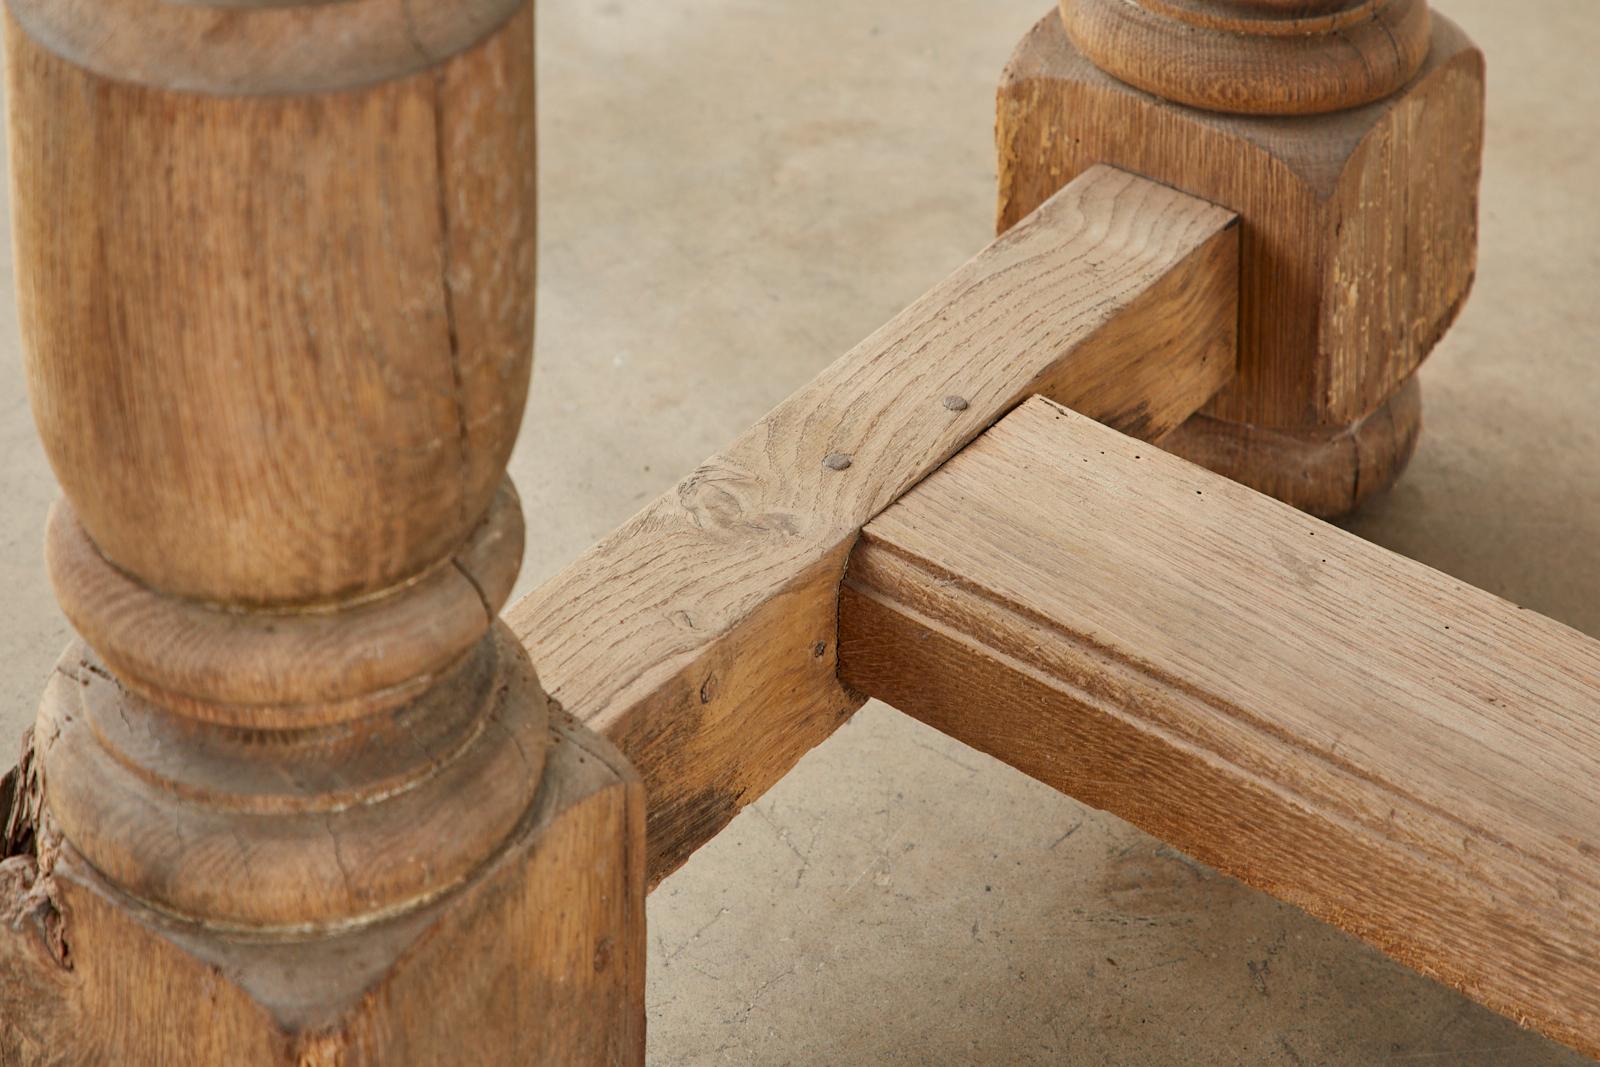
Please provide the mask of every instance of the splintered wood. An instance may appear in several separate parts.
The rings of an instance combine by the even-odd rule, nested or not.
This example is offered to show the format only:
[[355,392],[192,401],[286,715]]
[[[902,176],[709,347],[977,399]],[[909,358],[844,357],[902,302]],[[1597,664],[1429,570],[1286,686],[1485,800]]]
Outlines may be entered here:
[[649,794],[650,881],[670,873],[858,708],[862,700],[836,678],[836,598],[848,553],[862,525],[1032,392],[1051,395],[1138,436],[1155,438],[1184,421],[1232,377],[1238,237],[1229,212],[1111,168],[1093,169],[847,355],[508,613],[552,696],[591,728],[612,738],[638,768]]
[[868,525],[854,554],[840,608],[843,680],[1087,803],[1114,813],[1222,870],[1364,938],[1399,960],[1591,1056],[1600,1052],[1600,642],[1378,547],[1041,399],[1029,402]]

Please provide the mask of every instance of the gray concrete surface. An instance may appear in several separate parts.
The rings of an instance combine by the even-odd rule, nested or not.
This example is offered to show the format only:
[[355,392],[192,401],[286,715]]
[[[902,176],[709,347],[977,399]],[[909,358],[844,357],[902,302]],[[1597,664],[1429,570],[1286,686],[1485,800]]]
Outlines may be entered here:
[[[1550,1066],[1583,1062],[1332,930],[874,704],[656,892],[651,902],[651,1063],[677,1065],[1237,1064]],[[526,428],[512,465],[531,521],[523,590],[547,576],[982,245],[990,233],[992,90],[1000,65],[1048,0],[542,0],[543,201],[539,360]],[[1600,8],[1591,0],[1443,0],[1443,7],[1487,48],[1492,79],[1480,273],[1475,298],[1424,372],[1428,430],[1404,482],[1351,523],[1359,534],[1600,636],[1600,365],[1600,213],[1594,198],[1600,165]],[[28,422],[10,297],[0,298],[0,735],[18,735],[67,632],[43,579],[39,531],[55,489]]]

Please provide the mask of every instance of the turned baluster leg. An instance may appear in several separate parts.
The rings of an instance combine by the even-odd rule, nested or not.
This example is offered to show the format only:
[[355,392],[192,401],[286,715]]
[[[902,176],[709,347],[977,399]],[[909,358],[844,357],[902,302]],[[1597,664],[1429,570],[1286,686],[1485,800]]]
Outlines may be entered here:
[[1065,0],[1021,44],[1003,78],[999,96],[1000,227],[1009,228],[1069,179],[1097,161],[1121,166],[1226,206],[1242,215],[1238,377],[1207,409],[1162,442],[1163,447],[1321,516],[1340,516],[1399,477],[1417,441],[1422,416],[1416,369],[1456,316],[1473,280],[1483,113],[1483,57],[1462,32],[1419,0]]
[[425,5],[389,0],[305,4],[12,0],[7,31],[18,293],[36,421],[65,494],[47,529],[50,577],[78,634],[46,689],[34,736],[44,795],[37,861],[65,992],[66,1035],[27,1057],[125,1065],[642,1063],[643,892],[641,787],[611,747],[551,710],[526,654],[497,617],[520,566],[524,516],[504,471],[523,411],[531,363],[535,206],[531,0]]

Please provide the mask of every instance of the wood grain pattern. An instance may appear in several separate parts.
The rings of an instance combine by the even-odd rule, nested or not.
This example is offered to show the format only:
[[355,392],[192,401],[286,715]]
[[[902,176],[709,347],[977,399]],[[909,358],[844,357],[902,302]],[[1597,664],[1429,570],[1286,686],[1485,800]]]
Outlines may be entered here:
[[1086,802],[1119,815],[1209,863],[1364,938],[1399,960],[1593,1056],[1600,1048],[1600,642],[1358,539],[1041,399],[1029,402],[868,525],[853,555],[840,611],[842,679]]
[[[641,1067],[644,1062],[644,799],[639,781],[613,747],[565,717],[551,724],[550,760],[537,803],[504,848],[461,889],[425,908],[310,941],[239,936],[172,919],[131,902],[67,845],[38,879],[58,903],[71,954],[71,970],[58,966],[23,927],[0,926],[0,1062],[10,1067],[379,1067],[468,1064],[492,1067],[545,1063],[592,1067]],[[45,957],[12,967],[14,955],[25,950]]]
[[[1396,397],[1453,321],[1471,288],[1475,265],[1483,112],[1483,55],[1445,18],[1433,16],[1427,53],[1417,73],[1395,95],[1348,111],[1296,117],[1227,115],[1182,107],[1147,95],[1103,72],[1075,46],[1053,11],[1021,43],[1002,77],[998,98],[999,226],[1002,232],[1089,165],[1117,165],[1228,207],[1242,217],[1238,378],[1206,409],[1209,424],[1173,443],[1173,449],[1264,492],[1294,484],[1297,504],[1323,516],[1341,514],[1360,502],[1349,490],[1358,481],[1364,495],[1384,488],[1404,469],[1407,434],[1388,435],[1395,447],[1387,455],[1372,454],[1365,477],[1344,459],[1349,449],[1288,447],[1295,442],[1341,441]],[[1215,14],[1219,4],[1163,0],[1166,6]],[[1176,51],[1169,66],[1182,69],[1190,54]],[[1266,6],[1232,4],[1250,18]],[[1284,67],[1280,80],[1295,83],[1299,68]],[[1321,17],[1338,10],[1323,4],[1309,13]]]
[[521,562],[524,522],[504,472],[528,389],[534,316],[534,131],[532,2],[185,5],[158,0],[15,2],[6,23],[18,284],[31,399],[47,452],[66,493],[47,529],[49,569],[63,607],[80,634],[48,683],[36,725],[42,804],[18,805],[0,879],[0,1048],[28,1063],[317,1067],[446,1063],[642,1065],[643,811],[639,782],[614,750],[574,726],[550,732],[548,702],[522,645],[497,619]]
[[0,1067],[56,1067],[67,1062],[65,1058],[83,1024],[58,905],[59,897],[52,879],[40,876],[41,857],[50,864],[59,850],[58,836],[43,815],[40,769],[29,730],[23,740],[18,765],[0,779]]
[[1229,377],[1232,362],[1236,238],[1227,213],[1161,186],[1106,168],[1092,168],[1048,204],[863,343],[508,613],[508,621],[527,644],[554,699],[611,740],[640,768],[650,800],[650,878],[665,877],[853,712],[862,701],[835,678],[836,590],[859,527],[1030,393],[1044,391],[1135,433],[1157,437],[1188,417]]
[[526,7],[524,0],[453,0],[449,3],[423,3],[416,0],[7,0],[7,7],[32,37],[69,62],[112,80],[185,92],[225,95],[297,94],[340,91],[419,73],[469,49],[498,31],[508,19]]
[[1427,0],[1349,0],[1325,4],[1246,4],[1225,0],[1059,0],[1065,30],[1085,56],[1116,78],[1168,100],[1213,111],[1250,114],[1293,115],[1336,111],[1369,103],[1399,90],[1414,75],[1428,51],[1430,23]]
[[52,509],[46,532],[46,564],[65,615],[126,686],[153,701],[195,720],[248,729],[308,729],[369,718],[421,696],[476,646],[511,593],[521,559],[525,533],[520,502],[509,481],[503,481],[486,517],[454,552],[409,583],[334,611],[244,611],[166,596],[108,563],[78,522],[73,508],[63,500]]
[[1297,429],[1264,427],[1198,414],[1158,441],[1162,448],[1320,518],[1349,515],[1371,497],[1393,485],[1411,459],[1422,430],[1423,418],[1420,383],[1414,375],[1377,409],[1353,424]]
[[1435,16],[1430,53],[1418,74],[1401,94],[1365,107],[1319,117],[1249,118],[1173,107],[1114,80],[1075,49],[1054,13],[1041,20],[1013,55],[999,87],[999,228],[1007,229],[1084,169],[1099,164],[1118,166],[1225,206],[1242,217],[1239,375],[1207,410],[1214,417],[1272,427],[1345,426],[1374,410],[1406,380],[1452,321],[1471,284],[1475,262],[1478,177],[1481,157],[1483,58],[1474,45],[1449,20]]
[[13,20],[7,36],[18,307],[35,418],[50,461],[87,533],[106,558],[162,593],[229,607],[323,605],[374,593],[410,580],[450,555],[487,513],[519,428],[530,374],[533,319],[535,188],[532,7],[529,3],[489,41],[435,69],[345,94],[233,97],[161,90],[102,77],[48,50]]
[[223,926],[313,930],[414,907],[456,886],[497,849],[534,799],[543,758],[546,698],[521,648],[493,628],[520,565],[524,525],[503,469],[520,421],[531,361],[534,167],[531,4],[490,39],[431,70],[340,95],[204,96],[110,80],[52,52],[14,20],[7,29],[19,292],[31,398],[47,452],[67,494],[47,529],[50,574],[67,616],[92,649],[70,648],[41,705],[38,732],[51,812],[77,852],[130,895],[168,912]]
[[546,702],[523,648],[499,625],[478,649],[408,707],[365,723],[291,732],[205,727],[130,693],[81,642],[69,647],[46,687],[37,721],[50,812],[75,850],[125,893],[169,913],[221,928],[306,934],[418,907],[462,884],[505,842],[537,795],[546,756]]

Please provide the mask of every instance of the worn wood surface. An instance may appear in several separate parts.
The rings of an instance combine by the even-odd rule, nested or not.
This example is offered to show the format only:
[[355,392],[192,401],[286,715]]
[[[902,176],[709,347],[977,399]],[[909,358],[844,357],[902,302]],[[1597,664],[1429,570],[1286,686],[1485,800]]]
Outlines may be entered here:
[[[43,870],[15,858],[0,865],[0,885],[17,878],[48,892],[50,903],[16,915],[0,911],[0,1066],[9,1067],[395,1067],[460,1064],[512,1067],[525,1064],[642,1065],[644,1061],[644,799],[639,781],[615,748],[564,716],[550,726],[550,758],[536,803],[499,853],[456,892],[422,909],[308,940],[236,935],[166,917],[131,901],[67,845]],[[67,967],[52,953],[51,928],[66,930]]]
[[43,806],[26,806],[31,842],[8,846],[0,898],[0,1010],[22,1062],[151,1065],[642,1064],[643,810],[639,781],[602,740],[565,728],[552,737],[547,699],[523,645],[497,620],[522,560],[522,505],[503,475],[526,399],[532,355],[535,175],[532,2],[185,5],[155,0],[16,2],[6,24],[18,298],[31,400],[44,445],[65,492],[47,527],[47,565],[63,609],[79,634],[48,682],[35,727]]
[[1071,39],[1096,65],[1121,80],[1163,98],[1212,111],[1282,115],[1330,112],[1365,104],[1396,92],[1416,71],[1427,52],[1430,26],[1428,0],[1335,0],[1252,3],[1235,0],[1060,0],[1061,19]]
[[83,1029],[82,1006],[75,998],[71,962],[58,906],[59,892],[52,878],[40,877],[41,861],[48,867],[59,850],[58,836],[42,817],[42,783],[31,731],[23,738],[18,765],[0,778],[0,1067],[55,1067],[74,1055],[76,1036]]
[[503,481],[484,519],[452,553],[401,589],[358,600],[337,611],[218,611],[215,605],[171,597],[108,564],[67,503],[59,503],[51,513],[46,536],[46,563],[64,613],[125,684],[150,699],[194,719],[241,728],[305,728],[355,723],[418,697],[454,668],[482,638],[497,607],[508,599],[519,568],[525,532],[520,502],[509,482]]
[[386,591],[445,561],[488,512],[520,425],[532,359],[535,193],[532,8],[528,3],[496,36],[438,68],[350,93],[236,97],[164,90],[105,78],[48,50],[12,18],[7,66],[18,309],[34,415],[52,466],[90,539],[110,561],[160,592],[216,605],[320,606]]
[[[1423,66],[1398,93],[1361,107],[1316,116],[1228,115],[1177,106],[1132,88],[1098,68],[1069,39],[1058,12],[1050,12],[1021,43],[1002,77],[998,97],[999,225],[1002,232],[1085,168],[1106,162],[1234,209],[1242,217],[1238,377],[1206,409],[1208,419],[1227,423],[1228,448],[1207,448],[1219,435],[1200,430],[1172,447],[1264,492],[1298,486],[1293,504],[1322,515],[1341,514],[1393,480],[1404,466],[1400,434],[1390,455],[1371,458],[1372,472],[1354,500],[1349,490],[1358,480],[1343,442],[1354,427],[1392,401],[1452,322],[1469,292],[1475,266],[1484,82],[1483,56],[1456,26],[1435,14]],[[1183,70],[1190,53],[1177,52],[1168,66]],[[1295,82],[1299,68],[1284,67],[1279,80]],[[1185,10],[1218,6],[1185,0]]]
[[1236,238],[1229,215],[1203,202],[1108,168],[1093,168],[1038,212],[942,283],[508,613],[555,701],[618,744],[641,771],[650,798],[650,880],[666,876],[850,715],[862,701],[835,678],[836,598],[847,554],[861,526],[1029,393],[1044,391],[1140,436],[1157,437],[1188,417],[1230,376],[1232,364]]
[[186,92],[231,95],[298,94],[344,90],[404,77],[429,69],[490,37],[525,6],[524,0],[453,0],[449,4],[394,0],[104,0],[7,0],[7,7],[33,37],[70,62],[113,80]]
[[1420,381],[1414,375],[1373,412],[1348,425],[1295,428],[1274,428],[1236,422],[1199,413],[1159,441],[1162,448],[1314,515],[1333,517],[1351,513],[1374,494],[1394,484],[1413,455],[1422,430],[1423,418]]
[[1591,1056],[1600,1053],[1600,642],[1356,538],[1041,399],[1025,405],[869,524],[852,556],[840,612],[842,680],[1088,803],[1115,813],[1204,861],[1362,937],[1401,961]]
[[[47,559],[62,608],[90,648],[69,650],[41,705],[39,734],[49,806],[67,841],[129,894],[176,914],[223,925],[312,928],[415,905],[450,889],[494,852],[533,800],[543,757],[545,696],[519,648],[489,633],[516,577],[524,533],[519,500],[503,479],[530,378],[534,239],[532,6],[527,4],[491,38],[430,70],[346,93],[224,97],[112,80],[56,53],[14,18],[7,33],[19,307],[31,398],[43,442],[66,493],[47,530]],[[237,15],[243,39],[283,9]]]
[[66,838],[92,865],[126,893],[161,909],[218,927],[287,932],[327,929],[424,904],[464,883],[506,841],[537,794],[547,749],[545,696],[521,646],[502,627],[498,628],[426,693],[399,709],[353,725],[277,732],[201,726],[127,690],[82,642],[70,646],[47,685],[37,720],[49,810]]

